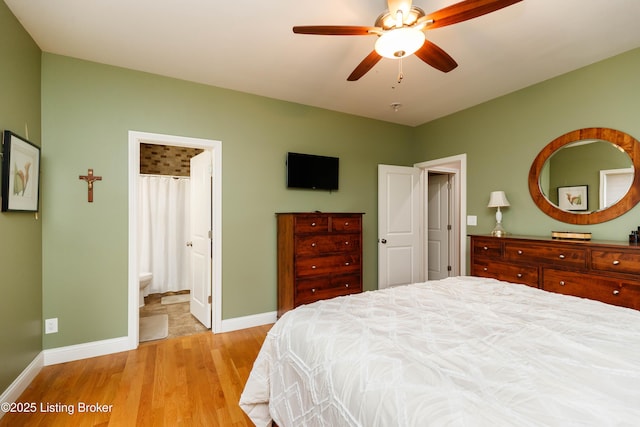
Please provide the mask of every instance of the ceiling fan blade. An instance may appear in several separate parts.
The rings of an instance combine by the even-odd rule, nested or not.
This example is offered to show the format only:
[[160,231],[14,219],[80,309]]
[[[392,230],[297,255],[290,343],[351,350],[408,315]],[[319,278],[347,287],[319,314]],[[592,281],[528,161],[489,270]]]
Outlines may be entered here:
[[347,79],[349,81],[355,81],[359,79],[371,69],[375,65],[383,58],[374,50],[357,66]]
[[465,0],[429,14],[420,20],[433,20],[433,23],[429,24],[425,29],[432,29],[447,26],[475,18],[498,10],[522,1],[523,0]]
[[293,32],[297,34],[324,35],[371,35],[370,30],[377,30],[377,27],[355,26],[293,26]]
[[416,56],[426,63],[439,70],[446,73],[451,71],[457,67],[458,65],[454,59],[443,50],[432,42],[425,40],[424,44],[419,50],[415,52]]

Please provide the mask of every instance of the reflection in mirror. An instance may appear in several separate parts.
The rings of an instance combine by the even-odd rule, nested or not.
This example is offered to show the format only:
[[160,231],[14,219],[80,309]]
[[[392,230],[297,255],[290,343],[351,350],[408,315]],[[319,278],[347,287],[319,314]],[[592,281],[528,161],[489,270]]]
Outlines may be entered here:
[[640,172],[640,158],[640,142],[627,133],[609,128],[582,128],[567,133],[558,137],[545,146],[533,161],[529,173],[528,183],[530,195],[538,208],[552,218],[570,224],[597,224],[617,218],[636,206],[640,200]]
[[[633,164],[629,155],[620,147],[610,142],[601,140],[580,140],[564,146],[554,152],[544,164],[539,179],[540,189],[549,202],[560,209],[580,213],[590,213],[611,206],[622,198],[628,191],[633,181]],[[579,192],[585,191],[584,196]]]
[[605,170],[600,170],[599,209],[604,209],[613,205],[622,199],[630,189],[634,179],[634,170],[633,167]]

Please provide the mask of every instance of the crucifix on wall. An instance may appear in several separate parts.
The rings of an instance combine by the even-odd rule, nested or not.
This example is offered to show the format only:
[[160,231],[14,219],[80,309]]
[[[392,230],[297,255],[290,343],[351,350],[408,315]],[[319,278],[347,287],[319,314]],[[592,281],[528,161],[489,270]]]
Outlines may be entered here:
[[94,181],[98,181],[102,180],[102,176],[95,176],[93,172],[93,169],[88,169],[88,171],[87,175],[80,175],[79,178],[80,180],[84,180],[87,182],[88,186],[88,202],[93,202],[93,193]]

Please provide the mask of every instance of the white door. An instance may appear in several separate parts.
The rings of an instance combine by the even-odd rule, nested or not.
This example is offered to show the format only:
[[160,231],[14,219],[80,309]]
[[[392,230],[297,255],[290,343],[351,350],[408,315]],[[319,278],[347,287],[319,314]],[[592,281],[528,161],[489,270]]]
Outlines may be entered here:
[[190,308],[192,315],[208,328],[211,328],[212,310],[211,298],[212,292],[212,246],[211,242],[212,222],[212,154],[208,149],[190,159],[190,171],[190,240],[187,244],[191,250],[190,256],[191,292]]
[[421,226],[421,197],[420,170],[412,167],[378,165],[378,230],[379,266],[378,285],[379,289],[422,281]]
[[428,176],[428,202],[427,207],[428,213],[427,217],[428,239],[427,247],[428,271],[427,276],[429,280],[443,279],[449,276],[451,271],[450,255],[451,227],[450,202],[450,188],[449,175],[445,174],[430,174]]

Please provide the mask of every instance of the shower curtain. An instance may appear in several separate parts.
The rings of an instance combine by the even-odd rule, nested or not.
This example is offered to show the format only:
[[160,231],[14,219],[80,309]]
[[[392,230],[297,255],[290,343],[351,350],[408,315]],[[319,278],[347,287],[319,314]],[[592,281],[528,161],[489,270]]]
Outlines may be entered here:
[[145,296],[151,293],[160,293],[190,289],[189,274],[189,253],[186,244],[189,239],[189,177],[178,177],[141,175],[139,179],[139,216],[138,220],[139,238],[139,250],[138,259],[140,272],[150,272],[154,275],[152,281],[145,291]]

